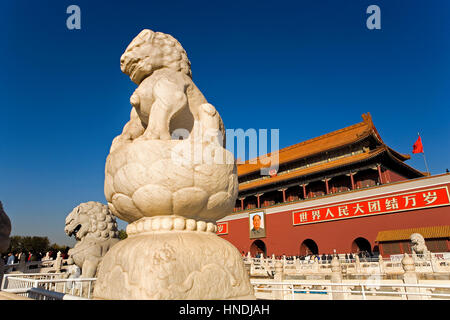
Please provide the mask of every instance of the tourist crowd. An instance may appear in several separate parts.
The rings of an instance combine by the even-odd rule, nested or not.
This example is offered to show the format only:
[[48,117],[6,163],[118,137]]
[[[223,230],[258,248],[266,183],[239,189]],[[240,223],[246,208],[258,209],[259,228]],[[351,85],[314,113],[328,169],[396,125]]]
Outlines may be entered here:
[[[11,265],[17,263],[21,261],[28,262],[48,260],[55,260],[57,257],[57,251],[51,250],[44,255],[40,252],[30,252],[26,251],[22,252],[10,252],[6,255],[2,256],[3,262],[7,265]],[[68,258],[67,250],[61,253],[61,257],[64,259]]]
[[[335,254],[337,253],[331,254],[312,254],[292,256],[286,256],[285,254],[281,255],[272,255],[278,260],[283,259],[283,256],[287,260],[293,261],[294,259],[307,262],[313,262],[316,260],[320,263],[330,263],[334,256],[337,255],[339,259],[348,263],[351,262],[355,262],[356,257],[357,255],[361,262],[365,262],[378,260],[379,254],[378,252],[359,251],[355,253]],[[257,258],[264,258],[264,254],[262,252],[258,252],[252,257]],[[243,252],[242,253],[243,257],[248,255]]]

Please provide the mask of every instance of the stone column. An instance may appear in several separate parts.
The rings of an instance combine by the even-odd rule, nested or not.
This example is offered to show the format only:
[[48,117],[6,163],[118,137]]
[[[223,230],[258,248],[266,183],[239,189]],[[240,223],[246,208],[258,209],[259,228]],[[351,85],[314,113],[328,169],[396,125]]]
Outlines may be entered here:
[[355,254],[355,258],[356,272],[359,273],[360,273],[361,269],[360,260],[358,254]]
[[320,271],[320,267],[318,259],[315,257],[313,261],[313,272],[319,273]]
[[255,271],[255,267],[253,258],[251,258],[250,261],[250,275],[254,275]]
[[435,256],[436,255],[431,254],[430,260],[433,273],[434,272],[439,272],[440,266],[439,267],[439,262]]
[[[415,270],[415,264],[413,259],[406,253],[405,253],[403,258],[401,262],[402,262],[402,266],[404,271],[403,280],[404,284],[418,284],[417,274]],[[409,287],[407,287],[405,291],[408,293],[419,293],[419,288]],[[421,300],[420,296],[419,295],[415,295],[407,294],[407,299],[410,300]]]
[[382,256],[381,253],[378,257],[379,266],[380,274],[384,274],[385,270],[384,265],[384,261]]
[[[281,261],[277,261],[275,264],[275,270],[274,281],[277,282],[283,282],[284,280],[284,278],[283,265]],[[274,299],[279,300],[284,300],[285,291],[277,290],[273,292]],[[276,285],[275,288],[279,289],[283,289],[283,285]]]
[[55,260],[53,265],[53,269],[55,272],[59,272],[61,271],[62,261],[61,253],[62,252],[58,251],[57,256]]
[[[334,283],[342,283],[342,276],[341,265],[339,260],[337,256],[334,256],[331,262],[331,271],[332,269],[331,278],[331,282]],[[332,294],[333,300],[344,300],[344,293],[340,292],[333,292]],[[332,290],[335,291],[342,291],[344,287],[338,286],[332,286]]]

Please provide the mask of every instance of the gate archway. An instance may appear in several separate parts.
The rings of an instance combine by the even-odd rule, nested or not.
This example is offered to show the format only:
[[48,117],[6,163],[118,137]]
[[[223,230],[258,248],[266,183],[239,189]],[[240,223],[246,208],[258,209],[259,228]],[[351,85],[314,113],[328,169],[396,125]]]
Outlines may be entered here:
[[265,243],[261,240],[256,240],[251,244],[250,248],[250,252],[252,256],[254,256],[258,253],[261,253],[265,256],[263,257],[267,257],[267,249]]
[[311,239],[307,239],[303,241],[300,247],[300,255],[305,256],[305,255],[318,254],[319,252],[318,247],[315,241]]
[[369,253],[373,252],[372,251],[370,242],[366,239],[361,237],[359,237],[355,239],[352,244],[352,252],[354,253],[359,252],[366,251]]

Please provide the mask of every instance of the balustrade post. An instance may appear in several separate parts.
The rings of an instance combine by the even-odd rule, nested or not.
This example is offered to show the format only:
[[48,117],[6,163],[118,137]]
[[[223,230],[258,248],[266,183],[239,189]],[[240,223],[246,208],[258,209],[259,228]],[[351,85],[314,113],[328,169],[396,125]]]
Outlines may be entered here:
[[56,260],[54,261],[53,270],[55,270],[55,272],[59,272],[61,271],[62,261],[61,253],[62,252],[58,251]]
[[301,273],[301,261],[300,259],[296,259],[295,261],[295,265],[296,273]]
[[431,255],[431,265],[433,273],[438,272],[439,272],[439,263],[435,255]]
[[251,256],[250,258],[250,274],[251,276],[254,275],[255,271],[255,267],[253,258]]
[[[277,282],[283,282],[284,280],[283,263],[282,265],[281,261],[277,261],[275,264],[275,270],[274,281]],[[282,290],[277,290],[273,292],[274,296],[274,299],[279,300],[284,300],[284,291]],[[277,286],[273,286],[277,289],[283,289],[283,285],[275,285]]]
[[355,257],[356,271],[356,273],[360,273],[361,272],[361,268],[359,256],[356,253]]
[[381,253],[378,257],[378,261],[379,265],[380,274],[384,274],[385,270],[384,265],[384,261],[382,256]]
[[[413,259],[406,253],[405,253],[403,258],[401,262],[402,262],[402,266],[404,271],[403,280],[404,284],[418,284],[417,274],[415,270],[415,263]],[[408,293],[419,293],[419,288],[411,287],[405,287],[405,291]],[[407,299],[410,300],[421,300],[420,296],[418,295],[411,294],[407,295]]]
[[320,271],[320,267],[319,262],[316,256],[313,261],[313,272],[315,272],[319,273]]
[[[331,277],[331,282],[334,283],[342,283],[342,275],[341,264],[337,256],[334,256],[331,262],[331,272],[332,270]],[[333,300],[344,300],[344,293],[342,292],[333,292],[332,295]],[[343,291],[343,287],[339,286],[332,286],[332,290],[335,291]]]

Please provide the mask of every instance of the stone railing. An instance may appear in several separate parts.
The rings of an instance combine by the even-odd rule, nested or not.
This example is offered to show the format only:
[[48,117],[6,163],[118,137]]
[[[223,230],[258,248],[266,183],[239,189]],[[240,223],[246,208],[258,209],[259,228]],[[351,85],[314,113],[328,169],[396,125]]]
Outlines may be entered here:
[[[244,259],[244,263],[249,271],[250,276],[273,276],[275,271],[275,263],[280,262],[282,266],[284,274],[289,275],[331,275],[331,260],[322,261],[317,259],[308,261],[300,260],[295,257],[288,259],[284,256],[282,259],[268,258],[253,258],[247,255]],[[374,259],[365,258],[361,259],[357,256],[353,259],[346,259],[340,255],[338,261],[343,275],[360,275],[367,274],[371,275],[375,274],[388,275],[403,274],[404,270],[401,259],[384,259],[381,255]],[[441,258],[442,254],[434,254],[427,258],[423,257],[413,256],[415,271],[419,273],[450,273],[450,259]]]
[[[67,273],[30,273],[28,274],[8,274],[4,276],[1,287],[1,291],[12,293],[23,296],[36,299],[66,299],[73,296],[90,299],[95,284],[96,278],[72,278],[67,279]],[[39,290],[28,290],[32,288],[36,288]]]
[[406,284],[399,280],[381,280],[377,283],[370,281],[363,281],[345,280],[341,283],[333,283],[329,280],[316,280],[312,281],[294,280],[277,281],[262,279],[251,279],[251,282],[254,287],[256,299],[273,300],[437,300],[446,299],[450,300],[450,283],[444,284],[431,283],[426,280],[422,280],[417,284]]
[[4,274],[15,273],[37,273],[35,272],[44,273],[65,271],[67,263],[67,259],[63,259],[59,257],[54,260],[49,260],[33,261],[29,262],[21,261],[21,262],[3,266]]
[[[383,274],[379,272],[372,274],[361,281],[345,278],[341,262],[336,256],[329,264],[329,276],[312,280],[299,280],[285,279],[289,274],[285,272],[285,264],[280,259],[274,263],[273,279],[251,278],[251,282],[254,287],[256,299],[301,300],[363,300],[398,299],[409,300],[450,299],[450,279],[444,280],[430,280],[420,279],[419,273],[416,269],[416,262],[406,253],[400,262],[403,271],[399,279],[383,279]],[[320,267],[316,260],[312,265],[319,266],[320,273]],[[382,265],[381,260],[378,266]]]

